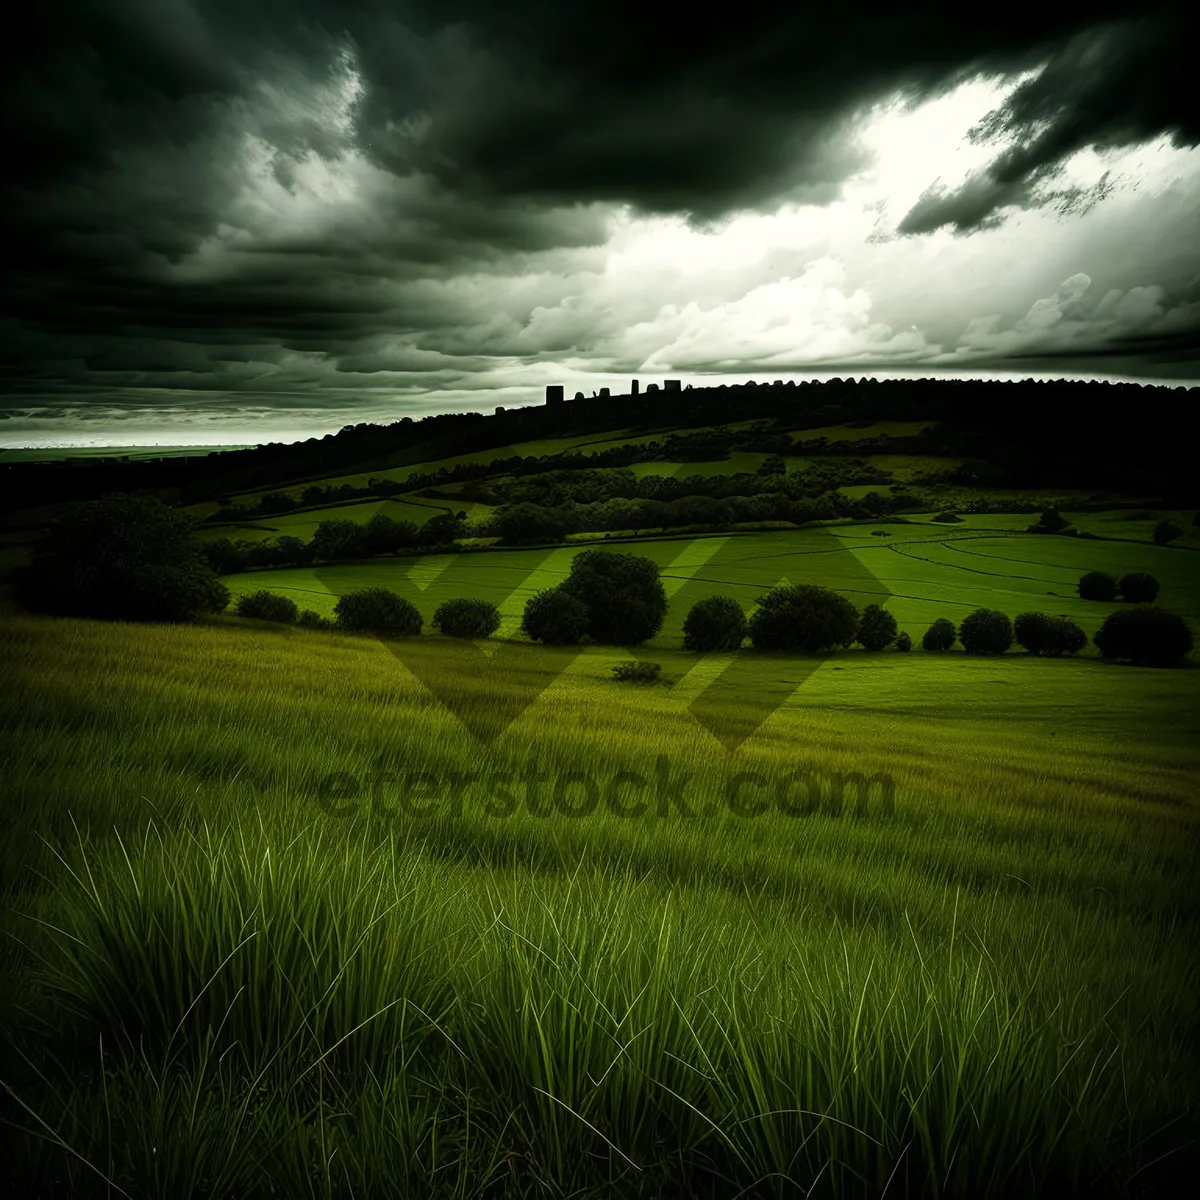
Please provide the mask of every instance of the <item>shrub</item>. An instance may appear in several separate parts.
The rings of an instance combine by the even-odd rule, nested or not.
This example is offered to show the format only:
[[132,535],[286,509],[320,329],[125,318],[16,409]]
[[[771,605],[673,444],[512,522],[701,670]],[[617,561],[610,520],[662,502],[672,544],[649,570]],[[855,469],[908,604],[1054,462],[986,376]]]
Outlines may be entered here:
[[615,664],[612,668],[614,678],[619,681],[648,682],[657,682],[661,671],[661,664],[645,662],[632,661]]
[[588,615],[587,634],[598,644],[629,646],[639,645],[655,636],[661,628],[667,612],[667,599],[657,565],[653,560],[626,553],[589,549],[575,555],[568,578],[560,586],[561,590],[583,602]]
[[295,623],[298,616],[298,608],[294,601],[288,597],[275,594],[267,590],[260,591],[240,597],[236,606],[236,611],[239,616],[280,623]]
[[1051,617],[1041,612],[1025,612],[1017,616],[1013,623],[1014,640],[1031,654],[1041,654],[1046,650],[1050,640]]
[[319,614],[312,610],[305,610],[298,613],[297,624],[303,628],[327,631],[331,631],[337,628],[336,622]]
[[588,626],[588,610],[581,600],[558,587],[537,592],[527,603],[524,610],[521,629],[530,639],[552,646],[577,645],[586,634]]
[[894,641],[897,634],[897,623],[894,616],[878,604],[870,604],[865,609],[858,627],[856,639],[866,649],[870,651],[881,650]]
[[731,597],[716,595],[701,600],[691,608],[685,619],[683,629],[685,650],[704,652],[717,651],[735,651],[740,647],[747,633],[747,622],[740,604]]
[[860,623],[858,611],[848,599],[829,589],[813,585],[779,586],[757,601],[759,607],[749,621],[748,632],[756,649],[815,652],[852,645]]
[[945,618],[937,618],[926,632],[922,641],[923,650],[940,652],[949,650],[954,644],[957,639],[957,632],[952,622]]
[[57,615],[123,620],[179,622],[192,620],[203,613],[221,612],[231,597],[192,537],[199,522],[191,515],[170,507],[152,495],[122,495],[70,506],[34,546],[29,563],[15,570],[12,577],[18,599],[32,610]]
[[1111,613],[1093,639],[1105,659],[1131,659],[1135,664],[1158,665],[1172,665],[1182,660],[1192,648],[1192,636],[1185,622],[1177,615],[1148,605],[1143,608],[1121,610]]
[[1063,653],[1077,653],[1087,645],[1088,638],[1084,630],[1074,622],[1060,617],[1051,617],[1045,648],[1041,653],[1051,656],[1057,656]]
[[335,605],[337,625],[346,630],[394,636],[415,636],[421,632],[423,621],[421,615],[412,602],[387,589],[377,587],[355,591],[342,596]]
[[932,520],[936,522],[947,523],[962,523],[962,518],[956,514],[950,511],[943,511],[934,516]]
[[1158,522],[1153,531],[1153,541],[1159,545],[1165,545],[1181,536],[1182,530],[1176,525],[1165,519]]
[[310,544],[315,558],[326,561],[364,557],[371,553],[366,527],[350,520],[328,520],[318,524]]
[[998,611],[981,608],[965,617],[958,630],[958,638],[968,654],[999,654],[1009,650],[1013,640],[1013,627],[1007,615]]
[[1119,586],[1116,578],[1110,574],[1100,571],[1092,571],[1081,577],[1078,584],[1078,593],[1080,598],[1088,600],[1111,601],[1116,598]]
[[205,558],[216,573],[220,575],[244,572],[247,566],[246,557],[242,549],[230,539],[224,537],[201,542],[199,548],[201,555]]
[[501,622],[499,610],[493,602],[481,599],[461,598],[444,601],[436,610],[432,622],[443,634],[457,638],[472,639],[487,638],[496,632]]
[[1029,526],[1026,531],[1030,533],[1049,534],[1058,533],[1068,528],[1071,523],[1060,516],[1055,509],[1044,509],[1041,514],[1038,522]]
[[1122,599],[1127,602],[1134,603],[1154,603],[1160,591],[1159,581],[1154,577],[1146,573],[1129,573],[1120,578],[1119,587]]
[[910,651],[912,646],[912,640],[910,636],[907,632],[901,632],[897,637],[895,643],[895,647],[897,651],[906,653]]

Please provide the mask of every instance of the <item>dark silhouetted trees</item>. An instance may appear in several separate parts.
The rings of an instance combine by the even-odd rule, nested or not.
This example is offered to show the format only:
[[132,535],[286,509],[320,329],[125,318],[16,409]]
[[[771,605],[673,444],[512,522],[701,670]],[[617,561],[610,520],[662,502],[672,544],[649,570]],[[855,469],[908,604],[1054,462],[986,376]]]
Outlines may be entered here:
[[1070,522],[1060,516],[1055,509],[1044,509],[1038,521],[1027,528],[1027,532],[1041,534],[1054,534],[1069,528]]
[[659,567],[653,560],[631,554],[589,549],[575,555],[567,578],[560,586],[562,590],[582,601],[588,612],[588,636],[597,644],[627,646],[638,645],[654,637],[661,628],[667,613],[667,597],[659,575]]
[[1116,599],[1119,588],[1117,579],[1109,573],[1101,571],[1092,571],[1081,577],[1077,586],[1079,596],[1083,599],[1101,601],[1111,601]]
[[925,634],[922,641],[923,650],[936,652],[949,651],[957,639],[957,632],[954,624],[945,618],[939,618],[934,621]]
[[317,527],[310,543],[316,558],[326,561],[364,557],[370,555],[366,527],[350,520],[330,520],[321,522]]
[[850,600],[829,589],[814,585],[779,586],[757,600],[758,607],[748,623],[748,633],[756,649],[816,652],[850,646],[855,640],[859,624],[859,613]]
[[523,633],[531,639],[552,646],[577,645],[587,633],[588,623],[588,610],[581,600],[558,587],[539,591],[525,605],[521,628]]
[[432,624],[445,635],[465,639],[480,639],[489,637],[499,629],[501,622],[499,610],[493,601],[471,598],[456,598],[443,602],[435,611]]
[[1154,528],[1153,537],[1154,542],[1159,545],[1165,545],[1181,536],[1182,530],[1176,525],[1165,519],[1159,521]]
[[869,604],[864,610],[857,630],[856,639],[864,648],[870,651],[882,650],[896,639],[897,631],[897,623],[894,616],[879,604]]
[[1122,610],[1110,613],[1092,640],[1106,659],[1131,659],[1135,664],[1161,666],[1176,665],[1192,650],[1192,636],[1187,625],[1180,616],[1152,606]]
[[714,595],[701,600],[691,608],[685,619],[683,627],[683,643],[686,650],[702,652],[735,651],[740,647],[747,633],[747,622],[741,606],[733,597]]
[[1149,573],[1127,573],[1120,579],[1119,586],[1122,600],[1133,603],[1154,603],[1158,596],[1160,589],[1159,581]]
[[1007,615],[999,611],[980,608],[963,619],[958,628],[958,639],[968,654],[983,655],[1004,653],[1011,647],[1013,639],[1013,626]]
[[298,617],[298,607],[291,598],[273,593],[267,590],[260,591],[240,597],[236,604],[236,611],[239,616],[280,623],[295,623]]
[[1076,653],[1085,647],[1088,639],[1081,627],[1067,619],[1038,612],[1027,612],[1019,615],[1012,624],[1015,640],[1029,653],[1037,655],[1057,656],[1063,653]]
[[229,602],[229,593],[192,537],[199,521],[189,514],[173,509],[152,495],[118,495],[70,507],[35,544],[28,565],[13,572],[16,597],[32,610],[51,614],[124,620],[179,622],[222,611]]
[[896,638],[895,647],[897,651],[906,653],[910,651],[912,646],[912,640],[910,635],[906,632],[900,632]]
[[421,615],[412,602],[385,588],[378,587],[359,590],[341,596],[334,606],[338,627],[355,632],[367,632],[394,637],[415,636],[421,632],[423,621]]

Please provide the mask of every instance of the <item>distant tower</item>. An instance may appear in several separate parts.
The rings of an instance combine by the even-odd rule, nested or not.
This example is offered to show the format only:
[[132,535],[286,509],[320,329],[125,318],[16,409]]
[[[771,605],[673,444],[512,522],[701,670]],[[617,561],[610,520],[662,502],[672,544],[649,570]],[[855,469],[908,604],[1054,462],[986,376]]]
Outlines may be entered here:
[[679,379],[668,379],[664,381],[663,390],[668,392],[673,391],[681,391]]
[[599,391],[599,396],[602,398],[608,398],[610,395],[610,389],[607,387],[602,387]]
[[574,396],[574,400],[578,401],[585,399],[583,391],[577,391]]
[[649,383],[647,387],[647,392],[655,392],[659,391],[659,385],[656,383]]
[[495,410],[496,415],[502,414],[505,412],[505,408],[502,406],[498,406]]
[[546,390],[546,405],[562,403],[564,399],[564,389],[562,385],[547,385]]
[[631,391],[631,395],[635,396],[639,394],[639,381],[635,378],[632,382]]

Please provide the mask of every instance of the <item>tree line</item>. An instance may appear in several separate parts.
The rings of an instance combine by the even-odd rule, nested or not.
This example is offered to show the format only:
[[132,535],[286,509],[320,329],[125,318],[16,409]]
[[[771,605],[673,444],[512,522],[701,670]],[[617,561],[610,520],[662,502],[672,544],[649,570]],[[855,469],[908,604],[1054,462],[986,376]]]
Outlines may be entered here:
[[[185,621],[226,610],[231,595],[194,539],[197,519],[148,495],[129,495],[79,505],[54,523],[34,548],[29,564],[14,574],[15,594],[34,612],[118,620]],[[861,613],[849,598],[815,584],[778,587],[760,597],[749,619],[731,596],[710,596],[689,610],[684,623],[684,648],[698,651],[737,650],[748,636],[755,650],[824,652],[859,644],[869,650],[910,650],[913,641],[884,607],[871,603]],[[587,548],[575,556],[566,581],[532,596],[524,608],[521,629],[530,639],[549,645],[596,644],[641,646],[660,633],[668,604],[657,563],[634,554]],[[1114,600],[1118,594],[1133,607],[1110,613],[1092,640],[1105,658],[1125,658],[1154,665],[1179,663],[1192,649],[1192,637],[1183,618],[1154,606],[1161,588],[1156,578],[1140,571],[1117,577],[1097,571],[1082,575],[1077,588],[1081,599]],[[1021,613],[1013,622],[1003,612],[980,608],[956,626],[944,619],[934,622],[921,638],[924,650],[946,651],[959,641],[968,654],[1001,654],[1016,642],[1032,654],[1075,654],[1087,645],[1087,636],[1075,622],[1040,612]],[[238,601],[241,616],[391,636],[410,636],[421,631],[422,618],[410,601],[381,587],[341,596],[333,623],[315,613],[300,614],[292,600],[263,591]],[[452,636],[488,637],[500,626],[499,612],[491,602],[463,597],[437,610],[434,625]]]

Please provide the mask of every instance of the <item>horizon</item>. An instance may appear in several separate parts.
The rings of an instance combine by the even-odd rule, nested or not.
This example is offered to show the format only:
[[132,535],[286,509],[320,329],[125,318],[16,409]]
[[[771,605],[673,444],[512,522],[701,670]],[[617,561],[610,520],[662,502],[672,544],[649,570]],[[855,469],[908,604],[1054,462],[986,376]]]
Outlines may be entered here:
[[[142,4],[65,0],[80,19],[34,22],[0,81],[8,144],[6,299],[0,305],[0,446],[26,448],[302,440],[354,423],[538,403],[548,382],[588,393],[628,377],[733,378],[926,372],[1106,377],[1194,387],[1200,380],[1200,120],[1194,107],[1188,22],[1165,3],[1079,12],[1044,4],[1035,23],[947,24],[938,11],[866,9],[844,30],[815,11],[745,13],[718,29],[643,22],[631,43],[620,5],[508,5],[500,17],[460,0],[303,4],[321,36],[248,6],[191,8],[182,23],[147,21]],[[568,54],[584,37],[594,54]]]

